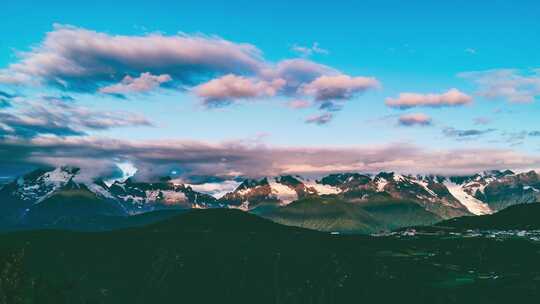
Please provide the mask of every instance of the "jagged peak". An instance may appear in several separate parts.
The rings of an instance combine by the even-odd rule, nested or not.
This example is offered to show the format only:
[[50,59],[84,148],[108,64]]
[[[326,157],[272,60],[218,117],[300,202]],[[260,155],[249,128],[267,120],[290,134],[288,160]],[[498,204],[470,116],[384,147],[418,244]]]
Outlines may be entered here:
[[302,183],[301,179],[291,175],[282,175],[275,178],[275,180],[276,182],[294,187],[295,187],[302,184]]
[[394,172],[390,172],[380,171],[374,178],[374,180],[384,179],[387,180],[393,180],[394,176]]
[[363,182],[367,182],[371,180],[371,178],[369,175],[365,174],[351,172],[347,172],[345,173],[336,173],[325,176],[320,180],[320,183],[325,185],[336,186],[340,184],[354,182],[352,181],[357,181],[359,180]]
[[258,186],[262,186],[267,185],[269,184],[267,176],[259,180],[255,179],[246,179],[237,187],[235,191],[246,190],[252,188],[254,188]]

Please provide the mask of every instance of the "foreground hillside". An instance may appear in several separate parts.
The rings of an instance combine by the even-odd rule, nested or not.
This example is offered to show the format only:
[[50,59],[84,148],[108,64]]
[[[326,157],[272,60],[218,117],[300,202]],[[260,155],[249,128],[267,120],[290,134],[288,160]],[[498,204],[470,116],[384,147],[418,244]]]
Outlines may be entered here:
[[534,203],[532,204],[527,204],[511,206],[503,210],[491,215],[485,215],[473,217],[464,217],[456,218],[438,223],[437,226],[444,227],[449,227],[457,229],[471,229],[494,230],[540,230],[540,203]]
[[507,303],[511,302],[532,303],[540,297],[540,243],[523,240],[498,241],[486,238],[386,237],[381,238],[335,235],[279,225],[245,212],[225,209],[191,211],[145,227],[98,233],[83,233],[52,231],[19,232],[0,235],[0,299],[9,304],[30,303],[115,303],[359,303]]
[[301,199],[281,208],[266,210],[254,210],[255,213],[281,224],[306,228],[328,232],[355,233],[368,234],[391,230],[409,225],[413,222],[417,225],[425,225],[434,224],[442,219],[438,216],[422,208],[417,204],[408,200],[380,199],[376,201],[357,203],[352,203],[335,196],[326,196]]

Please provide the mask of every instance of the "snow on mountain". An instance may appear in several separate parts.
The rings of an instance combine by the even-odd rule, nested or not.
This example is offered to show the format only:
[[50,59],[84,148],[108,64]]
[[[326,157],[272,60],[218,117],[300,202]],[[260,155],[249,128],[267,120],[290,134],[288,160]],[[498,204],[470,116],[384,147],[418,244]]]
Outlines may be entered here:
[[166,180],[154,183],[134,182],[129,179],[124,182],[114,182],[109,189],[114,198],[120,202],[133,213],[137,213],[155,210],[165,208],[174,208],[215,207],[217,200],[212,196],[195,191],[189,186],[182,184],[176,184],[170,181]]
[[388,181],[386,179],[381,177],[382,178],[377,179],[376,182],[376,186],[377,192],[383,192],[385,187],[388,183]]
[[540,192],[540,190],[537,189],[533,187],[529,186],[524,186],[523,189],[526,190],[533,190],[535,192]]
[[428,193],[433,196],[438,196],[433,190],[429,188],[429,183],[424,180],[413,179],[412,182],[415,183],[420,186]]
[[296,190],[287,185],[280,183],[277,178],[268,178],[269,183],[271,190],[271,194],[277,198],[281,203],[282,205],[286,205],[298,199],[298,194]]
[[226,193],[225,195],[220,198],[220,201],[229,206],[245,209],[246,208],[250,209],[262,204],[286,205],[296,200],[300,197],[300,192],[305,190],[303,184],[295,178],[289,177],[267,177],[259,180],[249,179],[244,180],[234,191]]
[[484,194],[486,187],[493,182],[499,181],[504,179],[509,178],[515,177],[519,175],[509,170],[502,171],[494,170],[486,171],[476,174],[470,176],[466,176],[448,177],[451,181],[461,186],[465,192],[472,196]]
[[302,183],[306,186],[304,187],[312,189],[319,195],[328,195],[337,194],[343,191],[337,187],[329,185],[323,184],[315,180],[309,179],[301,179]]
[[78,168],[64,167],[60,167],[50,171],[38,171],[33,174],[24,176],[17,179],[16,183],[17,187],[13,192],[13,195],[24,201],[31,201],[34,203],[39,203],[48,197],[56,191],[70,182],[75,177],[79,170]]
[[84,184],[88,187],[88,189],[97,195],[107,199],[115,199],[115,197],[103,186],[99,184],[95,183],[88,183]]
[[160,201],[167,205],[172,205],[180,203],[184,203],[188,201],[187,197],[184,193],[180,191],[166,190],[159,191],[146,191],[147,199],[148,197],[148,202],[156,202]]
[[[218,199],[225,195],[226,193],[234,191],[240,184],[239,182],[232,180],[227,180],[220,182],[211,182],[199,184],[192,184],[188,183],[184,185],[191,187],[195,191],[208,194]],[[182,183],[174,182],[180,184]]]
[[340,188],[329,184],[325,184],[319,181],[301,177],[286,175],[288,176],[268,177],[257,180],[247,179],[243,182],[233,191],[227,193],[220,198],[221,201],[229,205],[239,206],[248,204],[250,209],[262,203],[267,203],[276,204],[282,206],[286,205],[303,197],[317,195],[335,195],[344,191]]
[[507,207],[518,204],[532,203],[540,201],[540,193],[533,191],[540,186],[540,175],[534,171],[515,173],[509,170],[502,171],[494,170],[470,176],[459,177],[449,177],[449,180],[459,185],[467,194],[488,205],[492,211],[498,211]]
[[484,173],[475,175],[465,182],[460,185],[461,188],[470,195],[474,196],[478,193],[483,194],[486,187],[492,182],[497,180],[496,177],[488,173],[484,172]]
[[492,209],[485,203],[474,197],[465,191],[463,186],[454,183],[450,181],[445,181],[444,184],[448,189],[452,195],[472,213],[476,215],[481,215],[494,213]]

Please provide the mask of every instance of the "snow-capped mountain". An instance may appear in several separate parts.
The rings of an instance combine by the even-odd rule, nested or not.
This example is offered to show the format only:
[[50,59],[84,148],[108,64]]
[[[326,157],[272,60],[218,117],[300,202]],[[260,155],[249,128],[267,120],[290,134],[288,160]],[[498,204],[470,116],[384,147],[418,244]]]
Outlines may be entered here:
[[[219,207],[216,199],[209,195],[194,191],[190,186],[178,185],[165,181],[154,183],[137,183],[130,180],[122,181],[117,181],[109,187],[101,180],[88,180],[81,177],[79,168],[69,167],[60,167],[51,170],[42,169],[36,170],[5,185],[0,190],[0,223],[5,225],[21,223],[32,217],[36,217],[38,213],[47,213],[52,217],[51,210],[70,210],[71,214],[61,214],[62,218],[75,214],[80,217],[86,213],[93,216],[100,215],[126,216],[151,211],[165,209],[181,209]],[[79,211],[74,209],[75,205],[80,205]]]
[[50,171],[42,170],[37,170],[29,174],[19,178],[13,183],[3,188],[6,190],[10,190],[12,195],[16,198],[27,202],[38,203],[46,198],[59,189],[63,187],[73,180],[79,171],[79,168],[61,167]]
[[189,186],[182,184],[176,184],[166,180],[154,183],[133,182],[130,178],[123,182],[117,181],[112,184],[108,189],[109,195],[114,199],[122,203],[130,213],[138,213],[168,208],[212,208],[219,207],[217,200],[210,195],[201,193],[195,191]]
[[[488,171],[483,173],[470,176],[460,177],[451,177],[447,179],[452,183],[459,186],[463,193],[467,196],[467,200],[471,200],[485,204],[492,211],[498,211],[512,205],[537,202],[540,201],[540,174],[534,171],[531,171],[517,174],[509,170],[503,171]],[[459,197],[459,192],[455,194]]]
[[264,204],[272,204],[280,206],[286,205],[301,198],[313,196],[332,195],[338,196],[352,203],[361,203],[373,200],[383,200],[389,198],[414,201],[421,205],[427,210],[440,215],[444,218],[470,214],[469,210],[454,197],[448,191],[444,185],[432,179],[420,179],[415,177],[383,172],[375,176],[364,175],[356,173],[333,174],[326,176],[319,180],[311,180],[296,176],[283,176],[271,178],[267,177],[260,180],[246,180],[236,189],[232,192],[228,193],[220,199],[223,203],[249,210]]
[[340,192],[338,188],[330,185],[326,185],[319,182],[301,178],[300,176],[289,176],[269,177],[263,178],[259,180],[247,179],[243,182],[232,192],[226,193],[219,201],[226,205],[246,210],[248,210],[264,204],[283,206],[304,197],[331,194],[336,194]]
[[[49,214],[43,221],[54,217],[54,212],[60,212],[64,218],[76,214],[81,217],[85,212],[95,215],[120,215],[125,216],[166,209],[215,208],[236,208],[257,213],[270,208],[283,208],[297,201],[316,198],[329,198],[371,210],[388,203],[411,206],[432,214],[434,218],[447,219],[465,215],[490,214],[511,205],[540,201],[540,175],[533,171],[517,174],[511,171],[491,171],[469,176],[421,176],[405,175],[389,172],[381,172],[375,175],[355,173],[332,174],[316,179],[290,175],[257,179],[246,179],[233,191],[228,192],[219,198],[194,190],[192,186],[164,178],[157,182],[142,182],[129,179],[122,181],[118,180],[109,185],[100,180],[90,180],[82,178],[79,169],[71,167],[60,167],[48,170],[36,170],[5,185],[0,189],[0,222],[5,223],[19,223],[23,218],[38,217],[38,213]],[[203,185],[196,185],[197,189],[211,189]],[[388,217],[388,212],[383,215]]]
[[456,216],[490,214],[513,204],[535,202],[540,200],[540,175],[534,171],[516,174],[511,171],[490,171],[470,176],[424,176],[402,175],[390,172],[382,172],[376,175],[353,173],[330,174],[317,180],[306,179],[299,176],[290,176],[268,177],[259,180],[247,179],[233,191],[224,195],[220,200],[225,204],[248,210],[253,209],[263,204],[273,204],[279,206],[283,206],[299,199],[312,196],[331,195],[338,196],[352,203],[360,203],[388,199],[396,199],[414,201],[425,209],[443,218],[451,218]]

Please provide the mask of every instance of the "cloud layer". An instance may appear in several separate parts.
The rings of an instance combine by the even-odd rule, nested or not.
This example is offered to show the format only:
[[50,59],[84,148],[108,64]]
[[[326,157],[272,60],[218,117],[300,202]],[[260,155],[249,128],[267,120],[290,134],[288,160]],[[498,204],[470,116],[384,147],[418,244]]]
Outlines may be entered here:
[[443,134],[448,137],[451,137],[456,138],[461,140],[474,139],[489,133],[496,131],[496,129],[481,129],[483,130],[477,129],[456,129],[451,127],[447,127],[447,128],[442,129]]
[[101,173],[115,167],[115,163],[128,161],[137,167],[139,178],[150,179],[169,174],[172,168],[182,173],[180,177],[189,180],[190,176],[216,176],[230,179],[236,177],[259,177],[271,175],[288,174],[316,175],[347,171],[374,172],[383,170],[409,173],[468,174],[488,169],[519,169],[538,168],[540,164],[540,157],[517,153],[510,150],[486,149],[428,150],[406,144],[373,145],[344,148],[328,148],[304,147],[284,148],[255,145],[246,145],[239,142],[210,143],[182,141],[161,141],[135,142],[87,137],[70,137],[43,136],[30,139],[4,139],[0,141],[0,166],[18,164],[22,166],[45,164],[52,165],[69,164],[83,167]]

